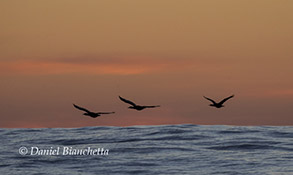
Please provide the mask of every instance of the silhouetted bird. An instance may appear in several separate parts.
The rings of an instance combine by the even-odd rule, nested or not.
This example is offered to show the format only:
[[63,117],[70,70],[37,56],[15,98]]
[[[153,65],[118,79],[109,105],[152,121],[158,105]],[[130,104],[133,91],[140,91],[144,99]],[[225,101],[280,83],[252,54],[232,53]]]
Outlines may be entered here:
[[74,104],[73,105],[74,107],[78,109],[87,112],[82,115],[91,116],[89,117],[95,118],[101,116],[101,114],[112,114],[116,112],[99,112],[95,113],[97,112],[92,112],[86,109],[81,107]]
[[159,105],[153,106],[145,106],[137,105],[133,102],[125,99],[119,96],[120,100],[122,100],[122,101],[131,105],[133,105],[127,108],[138,110],[138,111],[142,110],[146,108],[150,108],[161,107]]
[[225,102],[231,98],[235,96],[233,95],[231,96],[230,96],[224,99],[218,103],[217,103],[213,100],[204,96],[203,97],[208,100],[212,102],[212,103],[214,103],[209,105],[217,108],[219,108],[224,107],[223,103],[224,105],[224,101]]

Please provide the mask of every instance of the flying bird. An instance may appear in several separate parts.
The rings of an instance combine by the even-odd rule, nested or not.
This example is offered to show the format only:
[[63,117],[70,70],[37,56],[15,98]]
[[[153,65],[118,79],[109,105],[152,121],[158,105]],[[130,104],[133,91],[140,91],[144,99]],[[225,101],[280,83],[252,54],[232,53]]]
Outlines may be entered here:
[[93,118],[94,118],[101,116],[103,114],[112,114],[116,112],[92,112],[86,109],[81,107],[74,104],[73,105],[74,107],[78,109],[87,112],[82,115],[84,115],[89,116]]
[[132,106],[130,106],[127,108],[138,110],[138,111],[142,110],[146,108],[153,108],[160,107],[160,105],[150,106],[144,106],[138,105],[133,102],[129,100],[127,100],[123,98],[120,96],[119,95],[120,100],[131,105]]
[[212,104],[210,104],[210,106],[218,108],[224,107],[224,105],[223,104],[228,100],[233,97],[235,96],[233,95],[231,96],[230,96],[224,99],[218,103],[211,99],[204,96],[203,97],[208,100],[212,102]]

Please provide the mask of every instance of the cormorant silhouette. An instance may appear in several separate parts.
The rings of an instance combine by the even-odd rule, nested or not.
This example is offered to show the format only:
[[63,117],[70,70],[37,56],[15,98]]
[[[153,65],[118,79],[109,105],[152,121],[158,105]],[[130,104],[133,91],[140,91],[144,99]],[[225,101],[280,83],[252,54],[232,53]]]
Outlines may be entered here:
[[86,109],[81,107],[74,104],[73,105],[74,107],[78,109],[87,112],[82,115],[84,115],[89,116],[93,118],[95,118],[101,116],[101,114],[112,114],[116,112],[92,112]]
[[132,105],[127,108],[138,110],[138,111],[142,110],[146,108],[151,108],[160,107],[160,105],[150,106],[145,106],[137,105],[133,102],[125,99],[120,96],[119,95],[119,99],[124,102],[129,104]]
[[217,103],[213,100],[204,96],[203,97],[208,100],[212,102],[214,104],[210,104],[210,106],[218,108],[224,107],[223,103],[224,105],[224,101],[225,102],[231,98],[235,96],[233,95],[231,96],[230,96],[224,99],[218,103]]

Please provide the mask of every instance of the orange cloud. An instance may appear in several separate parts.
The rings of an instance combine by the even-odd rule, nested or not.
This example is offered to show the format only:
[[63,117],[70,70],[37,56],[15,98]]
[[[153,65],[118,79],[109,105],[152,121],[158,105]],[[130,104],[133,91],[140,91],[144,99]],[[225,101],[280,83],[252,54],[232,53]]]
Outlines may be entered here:
[[282,98],[286,97],[291,98],[293,97],[293,89],[287,88],[289,89],[263,89],[259,90],[247,91],[241,94],[244,96],[249,97],[254,97],[267,98],[278,97]]
[[82,62],[82,60],[78,62],[73,60],[74,61],[31,61],[12,61],[0,62],[0,72],[4,74],[68,74],[73,73],[96,74],[111,74],[124,75],[139,74],[156,72],[161,71],[166,71],[175,70],[179,68],[181,69],[191,65],[189,63],[181,62],[176,62],[172,61],[167,63],[162,60],[150,60],[146,61],[130,59],[131,60],[117,61],[113,60],[107,61],[104,60],[100,61],[88,61]]
[[293,89],[281,89],[279,90],[271,90],[266,92],[266,95],[271,96],[293,96]]

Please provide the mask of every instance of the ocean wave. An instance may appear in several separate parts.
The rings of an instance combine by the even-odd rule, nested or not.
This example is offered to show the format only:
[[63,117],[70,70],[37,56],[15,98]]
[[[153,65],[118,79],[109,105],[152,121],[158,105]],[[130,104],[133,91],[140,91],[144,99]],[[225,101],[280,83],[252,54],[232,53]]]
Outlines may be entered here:
[[[184,124],[184,125],[141,126],[121,127],[110,127],[106,126],[100,127],[66,128],[22,129],[1,129],[0,132],[1,145],[0,150],[0,168],[1,174],[20,174],[20,172],[32,172],[32,174],[85,174],[89,175],[96,174],[195,174],[243,174],[247,175],[264,174],[289,174],[293,172],[293,134],[292,127],[277,127],[256,126],[252,127],[238,126],[216,126]],[[46,156],[42,155],[30,156],[23,156],[18,153],[18,148],[36,146],[43,148],[66,146],[76,148],[85,148],[89,147],[96,148],[100,147],[109,149],[109,155],[105,156]]]

